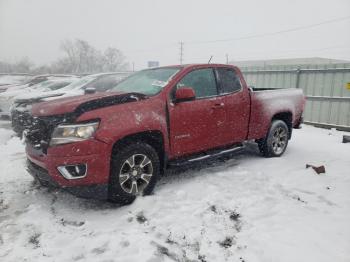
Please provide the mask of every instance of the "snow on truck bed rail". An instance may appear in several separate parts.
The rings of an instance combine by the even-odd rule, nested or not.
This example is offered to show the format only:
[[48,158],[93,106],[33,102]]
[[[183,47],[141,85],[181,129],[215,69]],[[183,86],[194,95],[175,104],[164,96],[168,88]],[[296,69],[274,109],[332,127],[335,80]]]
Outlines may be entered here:
[[[159,182],[153,195],[137,199],[131,206],[118,207],[109,203],[80,199],[61,191],[49,191],[32,183],[32,179],[25,169],[24,145],[10,130],[0,127],[0,261],[171,261],[287,261],[344,262],[350,260],[350,144],[342,144],[342,132],[304,126],[302,130],[295,130],[285,155],[281,158],[267,159],[260,157],[253,145],[244,152],[229,159],[183,171],[170,171]],[[306,164],[325,165],[326,174],[317,175],[311,168],[305,169]]]

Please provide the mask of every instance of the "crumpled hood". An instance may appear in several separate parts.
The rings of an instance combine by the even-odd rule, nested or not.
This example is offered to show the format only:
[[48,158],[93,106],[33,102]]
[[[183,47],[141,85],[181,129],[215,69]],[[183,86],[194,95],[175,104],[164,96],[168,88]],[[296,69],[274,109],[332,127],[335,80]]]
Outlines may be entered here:
[[68,97],[60,98],[50,101],[34,104],[31,111],[33,116],[44,116],[59,115],[76,112],[78,114],[88,111],[100,108],[117,104],[135,101],[145,98],[145,96],[141,94],[133,93],[109,92],[102,93],[88,94],[83,95]]

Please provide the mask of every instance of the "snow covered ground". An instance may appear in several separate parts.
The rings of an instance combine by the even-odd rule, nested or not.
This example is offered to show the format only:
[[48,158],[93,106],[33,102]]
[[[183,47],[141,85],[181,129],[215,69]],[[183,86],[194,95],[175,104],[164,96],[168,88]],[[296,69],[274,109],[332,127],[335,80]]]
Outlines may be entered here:
[[[173,170],[160,180],[153,195],[137,199],[132,205],[121,207],[102,202],[80,199],[60,191],[49,191],[32,183],[32,179],[25,170],[25,160],[24,147],[19,139],[15,138],[4,122],[0,122],[0,187],[0,261],[150,261],[227,261],[248,262],[277,261],[337,262],[350,261],[350,144],[341,144],[341,132],[326,130],[305,126],[300,130],[296,130],[284,156],[277,159],[266,159],[260,157],[253,146],[246,151],[227,160],[185,171]],[[305,168],[306,163],[326,166],[326,174],[317,175],[314,170]]]

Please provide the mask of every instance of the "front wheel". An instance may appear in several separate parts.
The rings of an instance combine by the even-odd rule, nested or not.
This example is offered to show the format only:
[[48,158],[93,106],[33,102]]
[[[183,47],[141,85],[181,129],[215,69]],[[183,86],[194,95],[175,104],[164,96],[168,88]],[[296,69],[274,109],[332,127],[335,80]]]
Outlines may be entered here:
[[266,157],[278,157],[282,155],[285,151],[287,147],[288,143],[289,135],[289,130],[287,125],[284,121],[280,120],[274,120],[272,123],[267,135],[265,138],[258,141],[258,144],[260,152]]
[[110,179],[109,192],[109,200],[122,204],[129,204],[133,202],[137,196],[150,194],[152,192],[160,173],[160,163],[158,155],[154,149],[149,144],[135,142],[135,144],[131,144],[126,146],[115,154],[112,158]]

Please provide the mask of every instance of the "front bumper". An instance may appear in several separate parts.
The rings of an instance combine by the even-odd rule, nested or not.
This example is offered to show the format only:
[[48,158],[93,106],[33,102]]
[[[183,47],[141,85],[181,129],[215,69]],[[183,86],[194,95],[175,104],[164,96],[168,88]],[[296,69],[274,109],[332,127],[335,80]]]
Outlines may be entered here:
[[[27,160],[27,169],[30,174],[42,184],[46,186],[64,189],[75,195],[87,198],[102,199],[104,200],[108,198],[108,187],[110,163],[110,158],[108,153],[108,146],[101,142],[92,139],[90,142],[90,140],[49,148],[46,155],[44,152],[35,148],[29,144],[26,145]],[[76,164],[87,164],[87,173],[85,177],[70,180],[63,177],[63,176],[57,169],[59,166],[72,165]],[[87,152],[86,147],[93,148],[95,152]],[[79,152],[84,152],[89,154],[79,154]]]

